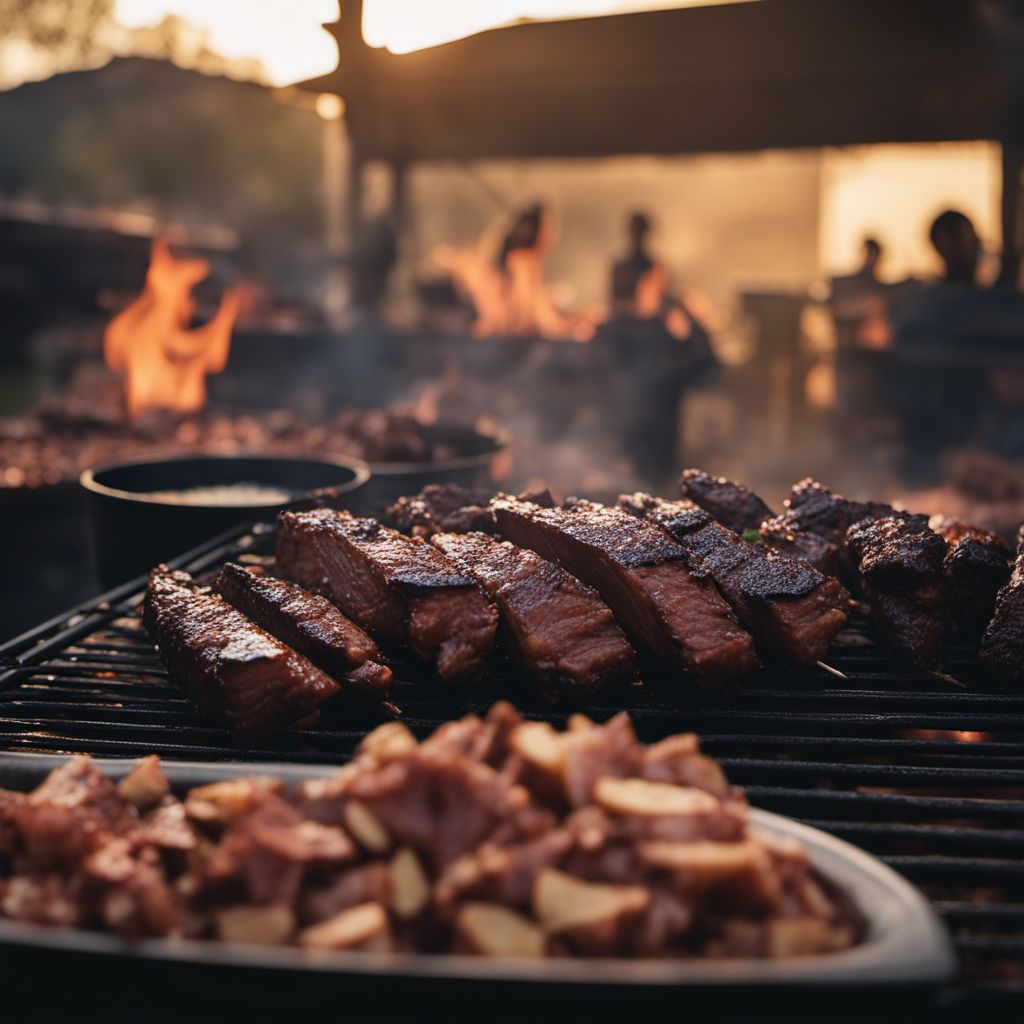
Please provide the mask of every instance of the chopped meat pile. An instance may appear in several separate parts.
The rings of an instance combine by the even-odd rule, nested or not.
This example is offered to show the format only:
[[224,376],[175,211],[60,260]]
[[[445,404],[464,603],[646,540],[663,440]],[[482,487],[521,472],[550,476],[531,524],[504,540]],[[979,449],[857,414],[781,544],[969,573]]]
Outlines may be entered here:
[[601,725],[574,715],[566,732],[523,720],[509,705],[498,704],[482,719],[473,715],[447,725],[420,744],[402,724],[391,723],[366,736],[353,761],[332,777],[311,780],[290,789],[270,777],[223,780],[174,797],[156,757],[146,758],[117,785],[82,757],[69,761],[29,794],[0,791],[0,916],[23,922],[104,930],[124,937],[171,936],[330,950],[457,952],[487,956],[747,956],[769,958],[840,951],[856,942],[858,927],[851,906],[816,877],[800,844],[761,833],[748,824],[746,799],[728,785],[718,765],[700,754],[694,735],[678,735],[648,747],[639,743],[625,714]]

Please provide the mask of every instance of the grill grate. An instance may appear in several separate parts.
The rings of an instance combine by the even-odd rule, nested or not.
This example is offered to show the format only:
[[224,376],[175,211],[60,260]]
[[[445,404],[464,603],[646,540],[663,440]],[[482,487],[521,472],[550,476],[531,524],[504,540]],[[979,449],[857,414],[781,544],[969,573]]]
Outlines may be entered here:
[[[945,677],[895,671],[877,645],[868,619],[856,617],[829,655],[829,662],[849,677],[845,683],[822,671],[762,671],[735,694],[685,694],[686,710],[678,710],[671,698],[672,679],[648,671],[650,690],[603,695],[586,710],[597,719],[627,707],[642,738],[649,741],[687,728],[700,732],[703,746],[757,804],[836,834],[872,852],[922,888],[949,925],[961,955],[962,979],[948,995],[952,1005],[985,997],[1024,996],[1024,695],[987,691],[976,677],[971,650],[951,647],[943,659]],[[325,713],[316,730],[297,730],[241,755],[224,732],[203,722],[168,679],[135,613],[141,588],[134,582],[0,647],[0,749],[133,756],[156,752],[166,758],[336,762],[346,757],[368,728],[383,720],[383,711]],[[462,692],[442,690],[414,665],[398,663],[394,700],[408,725],[422,736],[448,718],[484,709],[500,697],[511,698],[528,717],[558,718],[524,687],[511,666],[499,665],[486,685]],[[272,529],[262,527],[221,537],[174,563],[202,577],[229,559],[260,561],[270,552]]]

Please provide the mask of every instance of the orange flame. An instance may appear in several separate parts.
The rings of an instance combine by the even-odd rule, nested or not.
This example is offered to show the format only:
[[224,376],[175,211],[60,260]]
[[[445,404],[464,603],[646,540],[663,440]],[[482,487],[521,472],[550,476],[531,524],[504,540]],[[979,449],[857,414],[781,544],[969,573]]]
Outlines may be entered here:
[[195,310],[191,289],[209,275],[209,264],[201,258],[177,258],[171,253],[166,237],[154,238],[144,289],[138,297],[109,323],[104,334],[104,359],[112,371],[123,372],[125,400],[128,416],[133,419],[149,410],[168,410],[185,414],[201,411],[206,399],[205,375],[222,372],[229,356],[232,328],[243,301],[243,287],[228,288],[215,315],[207,323],[193,330],[188,327]]
[[434,251],[433,257],[471,301],[477,314],[472,329],[475,337],[514,336],[536,336],[559,339],[590,340],[594,325],[587,317],[564,312],[559,308],[544,277],[544,261],[551,243],[550,239],[542,236],[534,246],[515,250],[508,255],[505,273],[497,267],[490,249],[491,240],[485,235],[478,244],[466,247],[442,246]]

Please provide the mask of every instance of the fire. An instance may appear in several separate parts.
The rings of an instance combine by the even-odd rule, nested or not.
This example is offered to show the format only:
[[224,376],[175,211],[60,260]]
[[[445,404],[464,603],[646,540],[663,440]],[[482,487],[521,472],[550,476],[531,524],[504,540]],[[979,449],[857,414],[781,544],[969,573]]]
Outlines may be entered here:
[[496,257],[494,239],[486,235],[475,245],[465,247],[443,246],[434,251],[433,257],[474,305],[476,316],[472,330],[476,337],[525,337],[529,336],[586,341],[593,335],[594,323],[585,316],[562,312],[544,278],[544,262],[554,240],[553,232],[546,218],[541,214],[534,228],[535,237],[511,250],[500,260]]
[[184,414],[201,411],[206,399],[206,375],[223,371],[229,355],[232,328],[243,301],[243,289],[238,286],[226,290],[216,314],[205,324],[195,329],[188,328],[196,307],[191,295],[192,289],[209,274],[209,264],[201,258],[177,258],[171,251],[166,238],[159,237],[154,240],[144,288],[138,297],[109,323],[104,334],[104,359],[111,370],[123,373],[125,401],[128,417],[134,419],[150,410],[168,410]]

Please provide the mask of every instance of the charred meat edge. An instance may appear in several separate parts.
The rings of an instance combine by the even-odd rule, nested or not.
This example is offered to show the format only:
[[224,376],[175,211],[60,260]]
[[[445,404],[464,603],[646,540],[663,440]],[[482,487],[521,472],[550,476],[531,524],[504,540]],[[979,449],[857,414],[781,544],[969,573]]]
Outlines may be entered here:
[[950,606],[953,612],[951,627],[956,634],[966,639],[976,641],[980,638],[993,614],[997,594],[1010,575],[1012,558],[1011,551],[997,534],[961,521],[938,516],[931,519],[930,524],[949,544],[944,566],[950,593]]
[[249,620],[219,596],[198,588],[190,575],[160,566],[151,572],[144,603],[144,620],[172,682],[183,688],[194,704],[205,714],[226,726],[242,745],[252,745],[305,718],[341,690],[341,686],[304,657]]
[[498,607],[511,648],[548,700],[572,699],[591,694],[609,684],[635,678],[633,652],[610,610],[593,589],[583,584],[560,567],[530,551],[481,533],[435,535],[431,542],[474,578]]
[[1009,579],[997,595],[993,616],[983,635],[979,655],[981,663],[990,676],[1005,685],[1024,688],[1024,527],[1022,527],[1016,561]]
[[743,485],[723,477],[716,477],[697,469],[687,469],[680,476],[680,487],[682,495],[707,512],[722,525],[738,533],[748,530],[758,530],[762,522],[776,515],[758,495]]
[[226,563],[217,577],[215,588],[224,599],[267,631],[289,645],[338,681],[345,680],[345,693],[372,701],[385,699],[391,690],[392,671],[378,662],[380,655],[377,645],[363,630],[348,619],[326,598],[309,592],[294,583],[258,573],[235,563]]
[[619,497],[622,508],[659,526],[687,551],[693,566],[709,574],[735,611],[741,623],[755,636],[764,657],[779,657],[802,667],[810,667],[826,655],[830,642],[846,623],[849,595],[837,580],[824,576],[805,563],[769,554],[761,545],[751,544],[713,520],[709,514],[691,501],[668,501],[639,492]]
[[501,534],[520,546],[530,548],[597,590],[631,640],[652,654],[690,670],[702,685],[724,685],[739,681],[758,665],[753,640],[743,629],[709,577],[688,569],[685,552],[660,529],[630,516],[626,511],[579,500],[565,507],[548,509],[513,499],[497,499],[492,505]]
[[724,526],[743,535],[756,531],[766,546],[782,555],[806,562],[826,576],[838,576],[843,568],[842,555],[836,544],[794,525],[795,516],[788,511],[779,516],[756,494],[741,484],[722,477],[714,477],[700,470],[690,469],[683,472],[680,483],[682,495],[692,501]]
[[463,682],[480,675],[492,648],[497,626],[497,613],[471,578],[457,569],[446,557],[421,539],[407,537],[370,519],[359,519],[335,510],[280,514],[276,551],[278,572],[308,589],[322,594],[383,643],[407,644],[419,657],[435,663],[440,677],[445,682]]
[[863,591],[882,635],[895,655],[915,668],[926,669],[934,665],[946,633],[947,617],[947,592],[944,565],[947,543],[928,527],[926,517],[897,513],[886,517],[865,520],[851,526],[847,534],[848,548],[859,569]]

